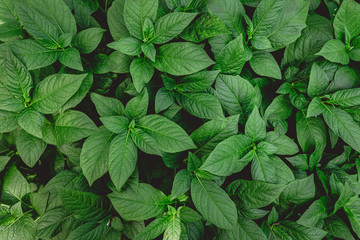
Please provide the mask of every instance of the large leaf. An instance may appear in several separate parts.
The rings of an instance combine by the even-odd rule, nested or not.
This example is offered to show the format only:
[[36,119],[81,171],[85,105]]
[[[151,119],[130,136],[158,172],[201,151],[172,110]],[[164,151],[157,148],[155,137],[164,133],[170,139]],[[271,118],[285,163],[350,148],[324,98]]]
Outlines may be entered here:
[[123,14],[124,10],[124,5],[125,1],[121,0],[117,0],[113,2],[111,6],[108,10],[107,18],[107,22],[112,36],[115,41],[127,36],[129,36],[129,32],[126,27]]
[[354,88],[356,89],[351,89],[341,90],[336,92],[330,96],[329,103],[341,106],[342,107],[350,107],[359,106],[360,104],[360,88]]
[[129,188],[121,192],[114,192],[107,195],[110,199],[114,207],[121,217],[127,220],[132,220],[136,221],[145,220],[150,218],[155,217],[161,214],[165,211],[167,203],[164,199],[166,196],[160,191],[148,184],[140,183],[137,189]]
[[41,156],[45,150],[47,145],[45,142],[38,138],[22,130],[16,140],[16,146],[20,156],[24,163],[30,167],[34,167],[34,166]]
[[341,109],[330,106],[324,105],[325,109],[323,113],[324,120],[331,130],[340,137],[348,144],[357,151],[360,151],[360,127],[358,123],[354,121],[354,120],[350,114]]
[[324,238],[326,236],[327,232],[323,230],[316,228],[305,227],[305,226],[296,223],[291,221],[284,221],[277,225],[272,227],[272,231],[277,238],[282,239],[293,239],[314,240],[320,240]]
[[132,35],[141,40],[143,40],[143,25],[146,17],[150,18],[154,22],[156,17],[158,6],[158,0],[125,0],[124,11],[123,15],[124,17],[125,24],[131,35]]
[[176,43],[171,43],[164,45],[159,48],[156,56],[156,60],[153,64],[158,70],[164,72],[174,75],[188,75],[197,72],[206,68],[214,64],[202,47],[199,45],[187,42],[178,42]]
[[324,91],[327,87],[329,83],[329,79],[324,70],[315,62],[314,62],[311,69],[309,81],[308,90],[308,95],[313,98],[313,97],[318,96],[324,92]]
[[259,208],[267,206],[273,202],[279,197],[285,186],[281,184],[276,184],[268,183],[260,181],[254,181],[240,179],[233,182],[227,187],[227,191],[230,196],[235,195],[240,199],[242,205],[247,208]]
[[184,151],[189,149],[196,148],[193,142],[186,132],[179,126],[175,123],[171,121],[166,118],[159,115],[149,115],[140,119],[136,125],[138,127],[142,129],[152,137],[153,137],[157,144],[160,150],[171,153]]
[[226,44],[216,56],[217,64],[218,68],[221,69],[222,73],[230,74],[235,75],[239,75],[241,72],[244,65],[246,61],[245,56],[245,52],[242,34],[235,39]]
[[169,216],[162,216],[155,219],[155,220],[150,223],[136,235],[136,240],[147,240],[154,239],[164,232],[169,224],[170,222],[171,217]]
[[344,40],[346,34],[349,34],[351,39],[359,35],[360,33],[360,4],[357,2],[353,0],[344,0],[336,14],[333,25],[334,27],[334,31],[336,39],[343,40]]
[[135,145],[132,141],[130,135],[130,130],[115,137],[111,142],[109,152],[109,171],[110,177],[116,188],[120,190],[127,180],[131,175],[136,168],[137,156],[137,149]]
[[321,51],[316,54],[322,56],[326,59],[332,62],[339,63],[345,65],[349,64],[350,60],[349,56],[347,52],[345,44],[341,41],[337,39],[331,39],[322,47]]
[[[84,174],[88,181],[90,186],[92,185],[94,181],[101,177],[108,171],[109,153],[110,144],[114,136],[110,131],[105,130],[101,130],[101,131],[94,134],[87,138],[84,143],[81,151],[80,160],[80,166]],[[98,148],[100,145],[100,149]]]
[[251,58],[249,62],[251,67],[258,75],[263,76],[269,77],[277,79],[281,79],[281,71],[279,66],[272,54],[265,52],[258,51],[253,53],[253,57]]
[[88,74],[77,75],[67,74],[57,74],[55,75],[51,75],[40,82],[36,87],[34,91],[33,98],[31,104],[35,109],[44,114],[50,114],[54,113],[62,107],[78,90],[82,82]]
[[217,226],[221,228],[228,229],[234,228],[237,222],[237,218],[238,218],[235,204],[229,197],[223,189],[222,189],[216,184],[214,182],[197,178],[193,178],[191,186],[191,196],[195,206],[204,217],[207,220],[213,223]]
[[216,85],[215,86],[217,94],[225,110],[231,115],[235,115],[240,114],[239,123],[245,124],[246,120],[245,120],[252,111],[256,103],[256,95],[255,90],[251,84],[247,80],[242,78],[238,76],[219,75],[216,81]]
[[239,163],[239,159],[244,156],[247,152],[251,150],[251,144],[252,142],[250,138],[244,135],[240,134],[228,138],[217,145],[203,164],[200,169],[205,170],[213,174],[220,176],[228,176],[232,174],[236,169]]
[[261,228],[253,221],[249,219],[243,218],[238,218],[238,223],[235,229],[223,231],[221,234],[219,239],[222,240],[230,239],[237,240],[263,240],[267,239]]

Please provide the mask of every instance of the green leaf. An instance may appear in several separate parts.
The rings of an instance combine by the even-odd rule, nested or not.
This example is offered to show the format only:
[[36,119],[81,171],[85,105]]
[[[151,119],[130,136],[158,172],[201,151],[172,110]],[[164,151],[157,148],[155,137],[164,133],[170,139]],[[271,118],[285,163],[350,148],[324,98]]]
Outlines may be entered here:
[[194,13],[172,12],[174,13],[169,13],[157,20],[155,26],[155,32],[153,37],[151,37],[149,41],[156,44],[163,44],[170,41],[171,40],[182,32],[190,23],[195,17],[198,14]]
[[20,201],[26,194],[30,192],[30,188],[28,183],[27,181],[20,172],[15,166],[11,166],[9,170],[5,174],[1,191],[1,202],[5,204],[14,204]]
[[344,142],[348,144],[357,151],[360,151],[360,127],[358,123],[354,121],[351,115],[341,109],[330,106],[324,105],[325,107],[323,114],[324,119],[326,123],[333,132],[344,140]]
[[334,28],[334,31],[336,39],[343,40],[346,34],[345,30],[347,30],[349,34],[351,39],[359,35],[360,33],[359,27],[360,25],[360,20],[359,22],[360,14],[360,7],[359,3],[353,0],[344,0],[339,9],[336,13],[333,24]]
[[0,9],[1,15],[0,20],[4,22],[8,22],[16,20],[16,13],[14,12],[15,6],[14,2],[13,1],[5,0],[1,0],[0,3]]
[[172,105],[175,103],[173,92],[168,90],[165,88],[160,88],[155,97],[155,112],[158,113],[167,109]]
[[355,89],[351,89],[341,90],[336,92],[330,95],[329,101],[328,102],[332,104],[338,105],[341,107],[350,107],[359,106],[360,104],[360,88],[353,88]]
[[276,183],[276,176],[275,167],[273,166],[271,161],[269,157],[264,152],[258,151],[254,151],[254,155],[251,167],[251,175],[254,180],[257,180],[272,183]]
[[251,139],[244,135],[240,134],[228,138],[223,141],[217,145],[203,164],[200,169],[204,170],[216,175],[221,176],[228,176],[232,174],[236,170],[239,163],[239,159],[243,157],[247,152],[251,150]]
[[233,228],[236,224],[238,219],[237,214],[235,203],[231,200],[224,190],[222,189],[216,184],[214,182],[197,178],[193,178],[191,185],[191,196],[194,204],[197,210],[203,215],[206,220],[211,222],[215,224],[219,228],[229,229]]
[[14,55],[22,61],[28,69],[28,70],[32,70],[45,67],[50,65],[54,63],[59,57],[62,52],[58,50],[48,49],[40,44],[36,41],[31,39],[27,39],[20,41],[14,41],[10,42],[8,46],[9,46]]
[[111,141],[109,153],[109,171],[110,177],[116,188],[119,191],[131,175],[136,168],[137,156],[137,149],[135,145],[132,141],[130,137],[130,130],[117,136]]
[[246,62],[245,57],[245,51],[244,47],[243,38],[240,34],[237,38],[231,41],[223,47],[219,53],[216,57],[216,63],[223,73],[234,75],[238,75],[240,74],[245,63]]
[[335,216],[325,219],[325,224],[327,232],[328,230],[329,235],[339,238],[344,239],[355,240],[355,239],[352,235],[348,227],[345,223],[340,217]]
[[180,79],[180,81],[175,85],[175,89],[176,89],[183,92],[200,92],[205,91],[211,87],[216,79],[219,73],[219,71],[203,71],[196,73],[192,74]]
[[60,63],[61,63],[68,67],[79,71],[83,71],[84,70],[82,65],[80,53],[76,48],[68,48],[61,54],[59,59]]
[[287,185],[282,193],[280,197],[281,201],[290,202],[300,205],[314,198],[315,194],[315,188],[314,177],[315,176],[311,175],[302,179],[297,179]]
[[181,170],[175,175],[172,187],[171,194],[171,200],[173,200],[187,192],[190,188],[191,179],[191,175],[189,173],[186,169],[182,169],[184,170]]
[[217,97],[209,93],[179,93],[181,94],[178,100],[180,106],[181,106],[188,112],[192,115],[200,118],[211,119],[219,119],[224,118],[224,116],[220,101]]
[[27,132],[38,138],[42,138],[42,129],[45,119],[45,118],[42,114],[35,110],[31,108],[27,108],[18,115],[18,122],[19,126],[25,130]]
[[197,151],[200,154],[209,153],[215,148],[217,144],[231,136],[238,134],[238,123],[239,115],[235,115],[225,119],[217,120],[212,120],[205,123],[193,132],[190,135],[195,144],[199,147]]
[[110,8],[108,9],[107,18],[107,22],[112,36],[115,41],[120,39],[121,38],[129,36],[129,32],[126,27],[125,24],[123,12],[124,12],[124,7],[125,1],[121,0],[115,0],[112,4]]
[[101,28],[93,27],[95,28],[89,28],[82,31],[77,34],[75,39],[74,46],[78,49],[80,53],[84,54],[88,54],[94,51],[97,47],[101,41],[103,35],[106,30]]
[[18,126],[17,119],[18,113],[11,112],[5,111],[0,110],[0,123],[1,121],[0,128],[0,133],[9,132],[14,130],[19,127]]
[[193,42],[198,43],[203,41],[206,39],[225,34],[229,34],[230,32],[227,28],[223,21],[218,17],[212,14],[206,13],[204,13],[194,22],[189,25],[180,35],[184,40]]
[[5,62],[4,65],[6,69],[6,75],[5,79],[6,79],[4,84],[10,93],[11,92],[15,98],[20,98],[24,101],[29,102],[31,98],[30,97],[30,92],[33,87],[33,84],[31,76],[29,72],[21,62],[12,53],[9,48],[6,48],[4,55]]
[[321,229],[303,226],[295,222],[289,221],[282,221],[279,225],[275,225],[272,227],[272,231],[275,236],[276,237],[280,239],[294,239],[313,240],[320,240],[324,238],[326,236],[327,232]]
[[130,220],[137,221],[149,219],[158,216],[163,213],[166,209],[167,203],[163,201],[166,196],[160,191],[148,184],[143,183],[139,183],[138,189],[128,188],[121,192],[114,192],[107,195],[111,201],[115,209],[120,215],[120,216],[126,220]]
[[222,240],[230,239],[239,240],[263,240],[267,239],[266,235],[263,232],[259,226],[253,221],[249,219],[243,218],[239,218],[235,229],[227,230],[222,232],[223,236],[222,234],[220,238]]
[[159,115],[149,115],[139,119],[138,124],[137,122],[136,127],[140,128],[153,137],[157,144],[160,150],[171,153],[179,152],[195,148],[195,146],[193,142],[186,132],[178,125],[171,121],[166,118]]
[[265,122],[260,115],[259,111],[257,107],[254,107],[254,108],[247,121],[245,125],[245,135],[251,138],[253,142],[256,142],[265,138],[266,134],[266,126]]
[[170,222],[170,220],[171,216],[162,216],[155,219],[155,220],[150,223],[136,235],[136,240],[149,240],[154,239],[164,232],[167,228]]
[[76,228],[68,235],[66,239],[69,240],[95,240],[103,238],[105,235],[109,230],[109,226],[105,222],[101,223],[93,222],[87,222],[83,224],[82,224]]
[[114,138],[114,134],[109,131],[105,130],[101,130],[87,138],[84,143],[82,147],[80,158],[80,166],[82,170],[84,175],[88,181],[90,186],[92,185],[94,181],[101,177],[108,171],[109,153],[110,144],[113,138]]
[[146,116],[148,109],[149,101],[149,97],[148,92],[146,88],[144,88],[142,92],[138,95],[130,100],[127,104],[125,110],[125,115],[130,119],[135,119],[140,118]]
[[114,133],[119,134],[123,133],[124,132],[128,129],[130,122],[128,119],[128,118],[121,116],[107,116],[105,117],[101,117],[100,120],[108,130]]
[[141,40],[143,39],[143,25],[146,18],[150,18],[154,22],[157,14],[158,6],[158,0],[125,0],[124,11],[123,15],[124,17],[125,24],[131,35]]
[[206,68],[214,64],[202,47],[202,46],[187,42],[178,42],[162,45],[164,46],[159,47],[158,52],[156,56],[156,60],[153,64],[159,71],[168,73],[176,76],[183,75],[188,75],[197,72]]
[[90,96],[92,101],[95,105],[97,111],[100,116],[103,117],[118,115],[123,115],[124,113],[124,107],[123,105],[118,99],[104,96],[96,93],[91,93]]
[[314,62],[311,69],[309,81],[308,90],[308,95],[313,98],[313,97],[321,95],[329,84],[329,79],[324,70],[315,62]]
[[135,128],[133,132],[131,132],[131,137],[136,146],[142,151],[148,154],[162,156],[162,154],[156,142],[151,136],[141,129]]
[[170,221],[164,233],[163,239],[166,240],[180,240],[181,231],[181,222],[180,218],[175,215],[170,219]]
[[345,44],[341,41],[337,39],[331,39],[324,45],[320,52],[319,52],[315,55],[319,55],[332,62],[339,63],[343,65],[347,65],[350,61],[348,53],[347,53]]
[[282,78],[281,73],[280,67],[271,53],[257,51],[253,53],[253,57],[251,58],[249,62],[251,67],[254,71],[256,73],[261,76],[272,77],[270,78],[280,79]]
[[35,239],[36,235],[35,226],[34,221],[31,216],[26,214],[18,217],[14,217],[10,220],[9,224],[3,224],[0,228],[0,238],[4,239],[13,240],[26,240],[31,239],[31,240]]
[[122,53],[132,56],[136,56],[141,54],[141,41],[133,37],[124,37],[114,42],[107,44],[108,47],[116,50]]
[[56,231],[65,220],[67,216],[66,212],[61,208],[56,208],[58,209],[53,209],[47,212],[38,219],[36,229],[37,235],[42,238],[51,238],[55,236],[57,232]]
[[323,224],[323,219],[325,219],[328,217],[326,204],[320,199],[315,201],[310,205],[310,206],[297,221],[297,223],[311,228],[315,227],[320,228],[322,228]]
[[76,218],[83,221],[92,220],[96,221],[104,217],[107,213],[104,208],[105,203],[102,197],[89,192],[84,192],[65,188],[61,188],[63,189],[59,189],[61,200],[66,211],[67,212]]
[[144,58],[136,58],[131,62],[130,67],[130,71],[134,85],[136,90],[140,93],[147,83],[149,83],[154,74],[154,68],[151,64],[148,59]]
[[57,74],[55,75],[51,75],[47,77],[39,83],[36,87],[34,91],[33,98],[31,104],[35,109],[44,114],[52,114],[59,110],[78,90],[82,82],[88,74],[77,75],[69,74]]
[[201,220],[202,219],[201,215],[200,215],[194,210],[188,207],[184,206],[183,206],[178,209],[180,218],[183,222],[189,223],[192,222],[197,222]]
[[87,115],[82,112],[73,110],[68,110],[68,111],[59,116],[56,120],[55,123],[54,131],[57,142],[57,145],[62,145],[68,143],[74,142],[86,137],[96,132],[98,129],[94,123]]
[[31,135],[24,131],[21,131],[19,135],[16,140],[16,147],[21,158],[24,162],[24,163],[30,167],[34,167],[34,166],[41,156],[45,150],[47,145],[47,144],[40,139]]
[[156,50],[154,44],[150,43],[142,43],[141,46],[141,50],[147,58],[148,58],[153,62],[155,61],[156,55]]
[[233,182],[227,187],[227,191],[230,196],[236,195],[234,196],[238,197],[242,205],[247,208],[261,208],[267,206],[276,200],[284,189],[285,185],[268,183],[260,181],[248,180],[239,179]]
[[240,114],[239,123],[245,124],[247,117],[252,113],[253,109],[256,104],[256,94],[255,90],[249,81],[240,77],[240,76],[219,75],[216,81],[215,88],[218,96],[224,108],[231,116],[234,115]]
[[312,117],[316,117],[321,114],[324,110],[324,105],[322,104],[322,100],[318,97],[316,97],[312,99],[308,107],[306,116],[307,118]]
[[285,135],[278,135],[277,133],[273,132],[268,132],[264,140],[270,143],[278,148],[278,149],[276,152],[277,155],[293,155],[297,153],[298,153],[299,150],[297,145],[292,139]]
[[210,0],[206,2],[207,9],[208,7],[209,12],[215,15],[221,19],[234,36],[238,36],[244,32],[243,25],[243,21],[242,16],[245,15],[245,11],[240,1],[232,0]]
[[290,117],[293,109],[291,104],[289,100],[286,95],[280,95],[275,98],[267,108],[265,111],[264,116],[265,121],[272,120],[282,120],[286,119]]

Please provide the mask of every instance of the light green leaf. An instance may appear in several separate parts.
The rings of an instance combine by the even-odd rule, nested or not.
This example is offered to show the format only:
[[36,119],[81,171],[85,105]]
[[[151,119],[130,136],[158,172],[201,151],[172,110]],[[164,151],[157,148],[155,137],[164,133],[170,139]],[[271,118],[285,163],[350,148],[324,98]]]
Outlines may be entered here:
[[246,180],[240,179],[233,182],[227,187],[227,191],[231,197],[234,195],[240,199],[242,205],[247,208],[261,208],[267,206],[276,200],[284,189],[285,185],[281,184],[277,184],[267,183],[262,181]]
[[92,52],[96,49],[100,42],[105,31],[107,30],[100,28],[95,27],[93,28],[89,28],[82,31],[78,33],[75,39],[74,46],[78,49],[80,53],[84,54],[88,54]]
[[264,116],[265,121],[272,120],[284,120],[290,117],[292,112],[293,108],[287,96],[285,95],[280,95],[275,98],[267,108],[265,111]]
[[326,236],[327,232],[323,230],[317,228],[309,227],[304,226],[291,221],[283,221],[278,225],[276,225],[272,227],[272,231],[276,238],[283,239],[293,239],[312,240],[321,240]]
[[155,61],[156,55],[156,50],[154,44],[150,43],[142,43],[141,46],[141,50],[147,58],[148,58],[153,62]]
[[114,133],[119,134],[123,133],[124,132],[128,129],[130,122],[128,119],[128,118],[121,116],[107,116],[105,117],[100,117],[100,120],[108,130]]
[[133,37],[124,37],[114,42],[107,44],[108,47],[116,50],[122,53],[132,56],[136,56],[141,54],[141,41]]
[[45,118],[42,114],[35,110],[31,108],[27,108],[18,115],[18,122],[19,126],[25,130],[27,132],[38,138],[42,138],[42,129],[45,119]]
[[347,65],[350,61],[348,53],[347,53],[345,44],[341,41],[337,39],[331,39],[322,47],[321,51],[315,55],[319,55],[332,62],[339,63],[343,65]]
[[123,115],[124,113],[124,107],[123,105],[118,99],[104,96],[96,93],[91,93],[90,96],[92,101],[95,105],[97,111],[100,116],[103,117],[118,115]]
[[15,130],[18,126],[17,119],[18,113],[11,112],[5,111],[0,110],[0,123],[1,121],[0,128],[0,133],[9,132]]
[[14,204],[20,201],[26,194],[30,192],[30,189],[29,185],[27,181],[20,172],[15,166],[11,166],[9,170],[6,173],[4,177],[3,184],[1,191],[1,202],[5,204]]
[[201,215],[199,215],[196,211],[191,208],[184,206],[183,206],[178,209],[180,218],[182,221],[188,223],[193,222],[197,222],[201,220],[202,219]]
[[155,97],[155,112],[158,113],[167,109],[172,105],[175,103],[173,92],[168,90],[165,88],[160,88]]
[[223,189],[222,189],[216,184],[214,182],[197,178],[193,178],[191,185],[191,196],[194,204],[196,208],[204,217],[208,221],[214,223],[217,227],[227,229],[231,229],[235,227],[238,218],[235,204],[229,197]]
[[61,54],[59,60],[62,64],[68,67],[79,71],[83,71],[84,70],[82,65],[80,53],[76,48],[68,48],[63,52]]
[[191,177],[190,173],[185,169],[182,169],[175,175],[172,187],[171,194],[171,200],[173,200],[187,192],[190,189]]
[[147,83],[149,83],[154,74],[154,68],[150,63],[148,59],[144,58],[136,58],[131,62],[130,67],[130,71],[135,88],[139,93],[141,92]]
[[86,137],[96,132],[98,129],[94,123],[87,115],[82,112],[73,110],[68,110],[68,111],[59,116],[56,120],[55,123],[54,131],[57,142],[57,145],[62,145],[68,143],[74,142]]
[[231,115],[235,115],[240,114],[239,123],[245,124],[246,120],[245,119],[249,116],[253,109],[256,104],[256,95],[255,90],[249,81],[240,77],[240,76],[219,75],[216,81],[215,88],[218,96],[225,110]]
[[36,227],[36,231],[38,236],[42,238],[51,238],[55,236],[57,232],[56,231],[64,221],[66,219],[67,215],[63,209],[61,208],[56,208],[58,209],[53,209],[47,212],[38,219]]
[[87,138],[84,143],[82,147],[80,158],[80,166],[82,170],[84,175],[88,181],[90,186],[92,185],[94,181],[101,177],[108,171],[109,153],[110,144],[113,138],[114,138],[114,134],[107,130],[102,130]]
[[138,240],[149,240],[154,239],[164,232],[167,228],[170,222],[171,216],[162,216],[155,219],[155,220],[150,223],[137,234],[135,239]]
[[238,224],[237,222],[236,228],[230,230],[222,231],[219,239],[222,240],[230,239],[235,240],[263,240],[267,239],[261,228],[253,221],[249,219],[243,217],[238,219]]
[[121,192],[114,192],[107,195],[111,201],[115,209],[120,215],[120,216],[126,220],[131,220],[135,221],[146,220],[158,216],[163,213],[166,209],[165,194],[148,184],[143,183],[139,183],[138,189],[128,188]]
[[164,46],[159,47],[158,52],[156,56],[156,61],[153,63],[154,67],[163,72],[178,76],[181,75],[188,75],[197,72],[206,68],[214,64],[202,47],[202,46],[187,42],[178,42],[162,45]]
[[148,92],[146,88],[144,88],[142,92],[138,95],[130,100],[127,104],[125,110],[125,115],[130,119],[137,119],[146,116],[148,109],[149,101],[149,97]]
[[136,146],[142,151],[148,154],[161,156],[162,154],[156,142],[151,136],[141,129],[135,128],[133,132],[131,132],[131,137]]
[[351,240],[355,240],[355,239],[352,235],[348,227],[344,221],[339,217],[335,216],[333,216],[333,217],[325,219],[325,223],[326,229],[330,235],[338,238]]
[[291,202],[295,204],[300,205],[314,198],[315,196],[315,188],[314,177],[315,176],[311,175],[302,179],[297,179],[287,185],[281,195],[280,197],[280,201]]
[[182,106],[186,111],[195,116],[200,118],[211,119],[219,119],[224,118],[224,116],[220,101],[217,97],[209,93],[179,93],[181,94],[178,101],[180,106]]
[[251,150],[251,139],[244,135],[240,134],[228,138],[223,141],[217,145],[203,164],[200,169],[204,170],[216,175],[221,176],[228,176],[232,174],[236,170],[239,163],[239,159],[243,157],[247,152]]
[[245,51],[244,47],[243,38],[240,34],[237,38],[231,41],[223,47],[219,53],[216,57],[216,63],[223,73],[234,75],[239,75],[246,61],[245,56]]
[[276,177],[275,167],[273,166],[271,161],[269,157],[263,152],[259,151],[254,151],[254,155],[253,160],[251,166],[251,175],[254,180],[257,180],[272,183],[276,183],[277,180]]
[[256,73],[261,76],[272,77],[270,78],[280,79],[282,78],[281,73],[280,67],[271,53],[257,51],[253,53],[253,57],[251,58],[249,62],[251,67],[254,71]]
[[166,118],[159,115],[148,115],[138,120],[136,127],[140,128],[153,137],[157,144],[160,150],[171,153],[184,151],[186,150],[195,148],[194,143],[188,135],[180,126]]
[[349,34],[351,39],[359,35],[360,33],[360,7],[359,3],[353,0],[346,0],[344,1],[343,1],[339,9],[336,13],[333,24],[334,28],[334,31],[336,39],[338,39],[342,41],[344,40],[346,33],[345,27],[346,28]]
[[266,126],[265,122],[260,115],[259,111],[257,107],[254,107],[254,108],[247,121],[245,125],[245,135],[251,138],[253,142],[256,142],[265,138],[266,132]]
[[315,201],[309,206],[309,207],[302,215],[297,221],[298,224],[312,228],[316,227],[317,228],[322,228],[323,224],[323,220],[328,217],[326,204],[320,199],[319,199]]
[[358,123],[354,121],[354,120],[350,114],[341,109],[330,106],[324,105],[325,107],[323,114],[324,119],[326,123],[333,132],[344,140],[344,142],[348,144],[357,151],[360,151],[360,127]]
[[131,35],[143,41],[143,25],[146,18],[150,18],[154,22],[157,14],[158,6],[158,0],[125,0],[124,11],[123,13],[125,24]]
[[155,28],[155,32],[153,37],[151,37],[149,41],[154,43],[157,44],[163,44],[170,41],[171,40],[182,32],[190,23],[195,17],[198,14],[194,13],[174,12],[165,15],[156,21]]
[[331,95],[328,102],[332,104],[338,105],[342,107],[350,107],[359,106],[360,104],[360,88],[353,88],[355,89],[351,89],[341,90],[336,92]]
[[123,14],[125,1],[121,0],[115,0],[112,4],[110,8],[108,9],[107,18],[107,22],[112,36],[115,41],[120,39],[121,38],[129,36],[129,32],[126,27]]
[[219,71],[200,71],[202,72],[195,73],[193,74],[180,79],[180,81],[175,85],[175,89],[176,89],[183,92],[200,92],[205,91],[210,88],[216,79],[219,73]]
[[221,19],[225,24],[227,28],[231,31],[234,36],[238,36],[244,32],[243,25],[243,15],[245,15],[245,11],[240,1],[234,0],[210,0],[206,2],[207,9],[208,7],[209,12],[215,15]]
[[264,140],[270,143],[278,148],[278,149],[275,154],[280,155],[293,155],[297,153],[298,153],[299,150],[297,145],[294,141],[294,140],[285,135],[279,135],[275,132],[268,132]]
[[36,235],[35,226],[34,221],[31,216],[26,214],[18,217],[14,217],[10,220],[9,224],[3,224],[0,228],[0,237],[1,239],[14,240],[31,240],[35,239]]
[[47,77],[39,83],[36,87],[34,91],[33,98],[31,104],[35,109],[44,114],[52,114],[59,110],[78,90],[82,82],[88,74],[75,75],[73,74],[55,74]]
[[180,240],[181,231],[181,221],[179,217],[175,215],[170,218],[170,221],[164,233],[163,240]]
[[115,137],[111,142],[109,153],[109,171],[110,177],[116,188],[119,191],[131,175],[136,168],[137,156],[137,149],[135,145],[132,141],[130,135],[130,130]]
[[105,222],[101,223],[93,222],[87,222],[83,224],[82,224],[69,233],[66,239],[69,240],[95,240],[104,238],[107,233],[111,230],[109,230],[109,226]]
[[217,144],[229,137],[238,133],[238,123],[239,115],[235,115],[225,119],[217,120],[212,120],[205,123],[193,132],[190,135],[195,144],[199,147],[197,151],[200,154],[209,153],[215,148]]
[[313,98],[313,97],[318,96],[324,92],[329,83],[329,79],[324,70],[315,62],[314,62],[311,69],[309,81],[308,90],[308,95]]
[[21,131],[19,135],[16,140],[16,146],[19,154],[24,163],[30,167],[34,167],[34,166],[41,156],[45,150],[47,145],[47,144],[40,139],[31,135],[24,131]]

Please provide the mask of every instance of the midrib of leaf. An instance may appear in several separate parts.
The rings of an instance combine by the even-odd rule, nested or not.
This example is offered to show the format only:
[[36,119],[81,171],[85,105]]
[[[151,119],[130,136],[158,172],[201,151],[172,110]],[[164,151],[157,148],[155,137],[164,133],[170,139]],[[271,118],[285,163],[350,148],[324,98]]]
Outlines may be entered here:
[[245,114],[242,106],[240,102],[232,88],[224,81],[222,81],[230,91],[230,94],[231,92],[233,96],[236,100],[240,108],[241,114],[241,115],[245,120]]
[[[124,149],[121,154],[121,158],[120,159],[124,159],[124,156],[127,151],[127,148],[129,143],[130,129],[127,131],[126,139],[125,137]],[[123,165],[124,161],[124,160],[121,161],[121,166]]]
[[6,7],[9,11],[19,23],[20,23],[18,18],[15,13],[15,12],[12,11],[12,10],[7,3],[6,0],[1,1],[3,2]]
[[178,91],[179,93],[188,98],[192,100],[205,108],[208,108],[208,106],[198,101],[197,101],[193,98],[192,98],[188,95],[185,94],[187,93],[181,92]]
[[196,177],[199,183],[208,197],[213,202],[217,209],[225,219],[227,219],[228,222],[230,222],[230,221],[223,213],[217,203],[211,196],[206,189],[197,175],[195,174]]
[[226,125],[226,126],[220,130],[217,134],[214,135],[207,141],[202,145],[194,152],[194,155],[196,155],[196,153],[197,153],[211,141],[223,131],[227,128],[226,127],[228,127],[228,125]]
[[360,95],[355,96],[347,97],[340,99],[335,100],[337,99],[335,99],[331,100],[331,99],[327,101],[327,103],[332,104],[338,102],[347,101],[359,98],[360,100]]
[[[181,60],[186,61],[191,61],[194,59],[192,58],[188,58],[176,56],[170,55],[164,56],[158,55],[155,57],[160,58],[170,59],[174,60],[175,59],[177,63],[180,59],[181,62]],[[205,63],[207,61],[200,61]],[[198,58],[196,61],[199,62]]]
[[255,150],[253,150],[254,152],[254,156],[255,160],[259,163],[260,168],[265,180],[267,180],[266,175],[264,171],[265,171],[263,167],[262,163],[257,154]]
[[173,139],[177,141],[178,139],[175,137],[169,136],[171,135],[166,135],[163,133],[161,133],[153,129],[151,129],[147,127],[140,125],[135,125],[141,128],[146,129],[152,132],[154,132],[160,135],[165,136],[169,138]]
[[302,110],[301,111],[302,116],[303,114],[304,119],[309,130],[311,136],[313,137],[314,141],[316,141],[316,139],[312,129],[310,126],[310,124],[307,117],[306,116],[305,112]]
[[[106,147],[106,146],[110,141],[112,138],[114,134],[115,136],[115,133],[111,133],[110,135],[105,142],[101,148],[100,152],[98,153],[102,153]],[[101,156],[102,158],[102,156],[103,155],[99,154],[96,159],[97,162]]]

